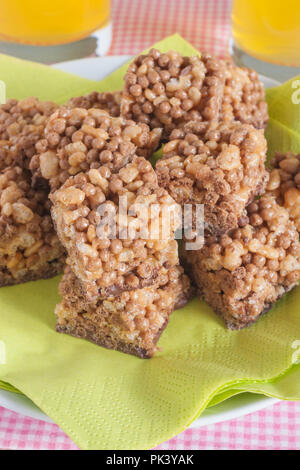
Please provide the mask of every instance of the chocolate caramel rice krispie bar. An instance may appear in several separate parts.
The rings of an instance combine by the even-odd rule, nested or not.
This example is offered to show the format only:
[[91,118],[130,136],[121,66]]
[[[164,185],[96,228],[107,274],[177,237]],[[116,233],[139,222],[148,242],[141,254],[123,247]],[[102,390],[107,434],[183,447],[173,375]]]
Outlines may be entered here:
[[64,251],[54,230],[49,209],[50,202],[46,190],[32,190],[29,171],[18,166],[5,168],[0,174],[0,286],[16,284],[39,279],[51,277],[63,271],[64,261]]
[[271,161],[272,169],[271,167],[270,178],[267,187],[267,192],[273,194],[279,204],[284,206],[289,212],[291,218],[294,222],[298,231],[300,232],[300,154],[295,155],[291,152],[284,153],[286,154],[277,153]]
[[147,123],[152,129],[164,127],[163,139],[167,140],[172,130],[177,128],[192,120],[214,124],[219,122],[238,121],[252,125],[257,128],[265,128],[268,120],[267,105],[265,101],[264,87],[255,71],[238,67],[231,61],[225,61],[215,58],[209,54],[191,57],[184,57],[179,53],[172,51],[165,53],[152,49],[148,54],[138,56],[130,65],[125,76],[125,80],[121,104],[121,115],[139,122]]
[[99,297],[92,303],[87,302],[81,291],[80,282],[68,267],[60,284],[61,303],[57,305],[56,310],[57,322],[56,329],[60,332],[87,339],[99,345],[110,349],[114,349],[144,358],[152,357],[156,350],[156,344],[161,334],[167,325],[170,315],[174,309],[183,307],[190,297],[190,285],[189,280],[181,268],[177,266],[163,271],[155,286],[120,293],[116,296]]
[[207,239],[204,247],[198,251],[185,251],[185,257],[199,291],[200,296],[213,308],[215,312],[222,316],[228,328],[233,329],[240,329],[256,321],[259,316],[270,309],[276,301],[282,297],[285,293],[297,286],[300,276],[300,251],[299,234],[287,210],[277,204],[274,197],[269,195],[264,196],[247,206],[247,216],[237,229],[233,230],[217,239],[215,238]]
[[[87,298],[94,298],[101,294],[117,294],[121,291],[135,289],[155,284],[161,266],[170,267],[178,264],[177,244],[174,238],[174,232],[180,222],[177,213],[177,205],[164,189],[158,186],[156,175],[150,163],[142,157],[134,157],[132,161],[116,173],[112,173],[108,167],[104,166],[69,178],[60,189],[49,196],[53,204],[52,215],[58,235],[68,253],[72,270],[84,285]],[[99,233],[103,217],[111,215],[111,225],[106,221]],[[103,215],[98,211],[103,207]]]
[[182,206],[186,204],[204,204],[204,224],[205,232],[214,235],[220,235],[237,226],[239,219],[245,215],[245,208],[255,196],[263,193],[268,178],[268,174],[265,168],[266,148],[266,141],[262,131],[256,129],[250,125],[233,122],[219,124],[214,129],[206,128],[206,124],[198,121],[192,121],[180,129],[173,130],[168,143],[163,147],[163,158],[157,161],[156,168],[159,184],[166,189],[176,202]]
[[218,121],[224,92],[225,80],[225,63],[207,54],[191,57],[183,57],[180,53],[173,51],[163,53],[153,48],[148,54],[138,56],[129,66],[126,74],[121,103],[121,115],[129,119],[148,124],[151,129],[164,127],[164,139],[167,139],[173,129],[177,128],[182,123],[197,119],[201,121]]
[[59,108],[49,119],[45,128],[43,138],[36,143],[37,154],[30,161],[30,169],[33,173],[33,184],[43,178],[49,182],[51,190],[56,190],[71,176],[83,171],[87,171],[91,168],[97,168],[104,165],[116,171],[130,161],[136,153],[142,155],[150,156],[156,148],[160,139],[160,130],[150,131],[147,125],[140,124],[120,118],[111,117],[107,112],[100,109],[69,108]]

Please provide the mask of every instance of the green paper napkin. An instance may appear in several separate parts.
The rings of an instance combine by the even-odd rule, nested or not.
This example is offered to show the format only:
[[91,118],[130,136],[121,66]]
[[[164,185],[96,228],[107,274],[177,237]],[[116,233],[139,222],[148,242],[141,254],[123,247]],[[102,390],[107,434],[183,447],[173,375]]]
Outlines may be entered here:
[[0,79],[6,84],[6,98],[12,98],[21,99],[32,96],[38,97],[41,100],[52,100],[60,104],[64,103],[72,97],[88,93],[96,89],[99,83],[94,81],[81,78],[65,72],[60,71],[45,65],[19,59],[2,54],[0,54]]
[[[195,299],[183,309],[175,312],[159,343],[162,349],[152,360],[143,360],[114,351],[109,351],[82,340],[59,334],[54,331],[55,320],[53,310],[58,298],[57,289],[59,277],[51,280],[0,289],[0,340],[6,345],[6,365],[0,365],[0,386],[6,387],[12,386],[28,396],[47,414],[83,449],[145,449],[153,447],[184,430],[205,408],[243,391],[251,391],[285,399],[300,400],[300,367],[295,365],[295,341],[300,340],[300,287],[287,295],[255,325],[242,331],[227,331],[222,322],[205,303]],[[120,89],[125,68],[115,71],[110,78],[96,84],[46,67],[0,56],[0,79],[7,80],[14,77],[8,86],[8,96],[21,98],[30,94],[60,102],[70,96],[95,89],[99,90]],[[166,50],[171,48],[190,55],[198,52],[176,34],[154,46]],[[269,92],[273,104],[272,119],[285,129],[293,125],[291,121],[281,122],[275,111],[277,95],[285,90],[284,86]],[[271,146],[273,137],[272,121],[267,132]],[[276,140],[276,147],[281,150],[282,141]],[[286,99],[279,107],[291,105]],[[291,136],[298,133],[292,129]]]
[[275,151],[280,151],[285,152],[290,150],[295,153],[300,153],[300,77],[296,77],[277,87],[266,90],[266,95],[268,103],[269,117],[269,123],[266,131],[266,135],[268,142],[268,155],[271,159]]

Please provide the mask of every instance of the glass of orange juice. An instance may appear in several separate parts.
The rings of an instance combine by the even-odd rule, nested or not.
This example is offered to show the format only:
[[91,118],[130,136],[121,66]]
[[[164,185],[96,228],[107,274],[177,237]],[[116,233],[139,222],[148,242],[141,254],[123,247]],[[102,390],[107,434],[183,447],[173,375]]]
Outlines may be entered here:
[[299,0],[233,0],[232,19],[233,41],[233,56],[238,63],[255,68],[259,72],[283,80],[295,75],[300,74],[300,5]]
[[111,36],[110,13],[110,0],[0,0],[0,44],[0,52],[6,52],[1,49],[1,44],[20,44],[40,48],[44,46],[51,47],[78,42],[88,37],[97,30],[98,37],[103,43],[99,45],[102,52],[109,49]]

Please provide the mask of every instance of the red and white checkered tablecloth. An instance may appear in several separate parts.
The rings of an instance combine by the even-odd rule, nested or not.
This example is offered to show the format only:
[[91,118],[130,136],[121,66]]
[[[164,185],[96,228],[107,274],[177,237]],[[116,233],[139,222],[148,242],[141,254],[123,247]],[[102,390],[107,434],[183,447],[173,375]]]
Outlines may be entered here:
[[[300,404],[293,402],[281,402],[264,410],[250,414],[244,417],[221,423],[193,429],[189,429],[156,448],[162,450],[194,450],[198,449],[209,450],[300,450]],[[75,445],[57,425],[25,417],[0,407],[0,448],[24,450],[77,450]]]
[[[110,51],[111,55],[135,54],[164,37],[177,32],[199,49],[213,53],[218,56],[225,56],[228,52],[228,43],[230,36],[230,18],[231,0],[113,0],[113,41]],[[188,430],[158,447],[158,449],[241,449],[300,450],[300,403],[292,402],[282,402],[263,410],[231,421]],[[77,448],[58,426],[26,417],[0,407],[0,449],[32,449],[73,450]]]
[[231,10],[231,0],[112,0],[113,10],[113,40],[109,55],[121,55],[125,54],[132,55],[139,53],[150,45],[174,33],[178,33],[198,49],[204,52],[210,52],[217,56],[224,56],[228,54],[228,45],[231,32],[230,14]]

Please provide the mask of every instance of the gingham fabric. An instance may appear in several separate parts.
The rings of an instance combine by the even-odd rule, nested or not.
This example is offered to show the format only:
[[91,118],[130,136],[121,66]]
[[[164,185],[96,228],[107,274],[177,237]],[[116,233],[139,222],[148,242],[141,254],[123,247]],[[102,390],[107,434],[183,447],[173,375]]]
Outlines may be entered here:
[[[189,429],[156,448],[160,450],[223,450],[300,450],[300,404],[293,402],[281,402],[273,406],[261,411],[233,420],[194,429]],[[56,425],[28,418],[0,407],[0,448],[8,449],[27,450],[76,450],[77,446]]]
[[109,53],[113,55],[136,54],[143,50],[152,44],[176,32],[178,33],[198,49],[204,52],[209,52],[219,56],[228,55],[228,47],[231,30],[230,16],[231,10],[231,0],[112,0],[113,38],[112,45]]
[[[112,6],[113,26],[113,38],[110,55],[135,54],[164,37],[176,32],[179,33],[201,51],[207,51],[219,56],[227,55],[231,28],[230,23],[230,14],[231,4],[230,0],[113,0]],[[172,450],[219,449],[266,450],[300,450],[300,403],[290,402],[281,402],[269,408],[238,419],[186,431],[178,436],[160,445],[158,449]],[[56,425],[28,418],[0,407],[0,449],[22,449],[76,450],[76,446]]]

